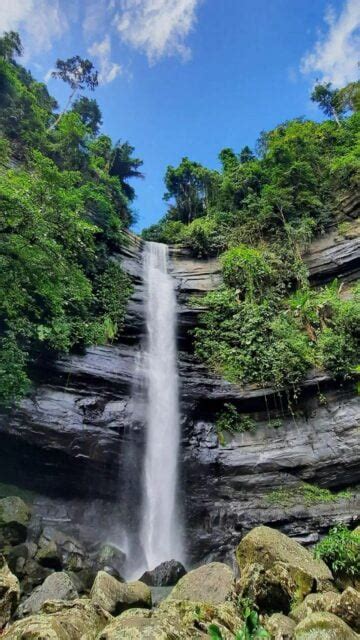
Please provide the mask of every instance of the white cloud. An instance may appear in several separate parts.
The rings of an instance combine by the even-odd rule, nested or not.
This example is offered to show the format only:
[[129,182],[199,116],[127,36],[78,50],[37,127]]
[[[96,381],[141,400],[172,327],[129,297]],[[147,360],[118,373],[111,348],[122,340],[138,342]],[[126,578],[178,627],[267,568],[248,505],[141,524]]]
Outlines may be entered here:
[[319,80],[332,83],[338,87],[357,79],[359,74],[358,63],[360,56],[360,0],[346,0],[344,7],[340,15],[336,16],[333,10],[329,10],[325,18],[327,25],[327,33],[320,35],[312,51],[307,53],[301,61],[301,71],[305,74],[315,74]]
[[145,53],[152,64],[163,56],[180,55],[183,59],[187,59],[191,53],[184,41],[194,26],[196,19],[196,8],[201,0],[122,0],[121,11],[116,14],[114,22],[121,37],[124,42]]
[[89,54],[97,59],[99,67],[99,80],[100,84],[106,84],[112,82],[118,75],[122,73],[122,68],[118,63],[112,62],[110,58],[111,54],[111,47],[110,36],[106,35],[102,41],[98,42],[94,42],[88,50]]
[[67,21],[64,14],[59,5],[59,0],[1,0],[0,5],[0,32],[11,30],[20,31],[22,37],[25,45],[25,52],[28,57],[51,49],[54,40],[59,39],[68,28]]

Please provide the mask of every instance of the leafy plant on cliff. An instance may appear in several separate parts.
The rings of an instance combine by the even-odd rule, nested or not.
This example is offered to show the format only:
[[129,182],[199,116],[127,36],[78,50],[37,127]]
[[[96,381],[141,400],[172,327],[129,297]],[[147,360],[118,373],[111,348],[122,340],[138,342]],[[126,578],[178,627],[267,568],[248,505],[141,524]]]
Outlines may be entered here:
[[315,546],[315,557],[323,559],[335,574],[344,575],[357,578],[360,578],[360,533],[356,531],[351,531],[344,525],[340,525],[331,529],[329,533]]
[[230,433],[232,436],[238,433],[253,432],[256,428],[256,423],[249,415],[241,414],[237,410],[236,406],[231,403],[225,403],[224,408],[218,415],[216,419],[216,429],[220,441],[223,441],[223,436],[224,432]]

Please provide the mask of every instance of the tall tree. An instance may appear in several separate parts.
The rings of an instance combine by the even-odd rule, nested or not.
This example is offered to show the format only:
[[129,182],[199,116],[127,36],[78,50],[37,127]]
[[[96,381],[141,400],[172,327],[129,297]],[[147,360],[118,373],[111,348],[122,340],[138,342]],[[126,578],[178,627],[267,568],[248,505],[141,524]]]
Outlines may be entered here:
[[52,78],[60,79],[69,84],[71,91],[68,101],[64,109],[58,117],[53,126],[55,127],[59,122],[71,104],[77,92],[87,88],[92,91],[98,86],[98,73],[95,69],[92,62],[77,55],[65,60],[58,59],[56,63],[56,69],[52,73]]
[[23,48],[20,37],[18,33],[13,31],[5,32],[4,31],[4,35],[0,38],[0,57],[4,58],[8,61],[12,60],[16,56],[21,56],[23,52]]
[[130,145],[127,141],[124,142],[118,141],[111,153],[109,165],[109,175],[118,177],[121,183],[123,191],[128,199],[131,201],[135,198],[135,192],[132,186],[128,184],[127,180],[134,178],[143,178],[144,174],[139,169],[144,164],[142,160],[133,157],[134,147]]
[[73,104],[72,110],[80,116],[82,122],[91,132],[94,137],[99,133],[99,129],[102,123],[102,115],[99,106],[95,99],[91,99],[85,96],[80,96]]
[[173,197],[176,203],[176,207],[171,207],[171,218],[180,220],[185,223],[189,223],[196,218],[202,216],[206,210],[206,206],[212,182],[212,173],[197,162],[192,162],[185,156],[177,168],[168,166],[165,176],[165,183],[167,190],[164,196],[164,200],[168,201]]
[[335,89],[332,89],[332,85],[329,81],[328,83],[320,83],[315,86],[311,95],[311,101],[318,103],[323,112],[329,117],[333,117],[339,126],[341,126],[340,117],[344,111],[344,105],[341,100],[339,90]]

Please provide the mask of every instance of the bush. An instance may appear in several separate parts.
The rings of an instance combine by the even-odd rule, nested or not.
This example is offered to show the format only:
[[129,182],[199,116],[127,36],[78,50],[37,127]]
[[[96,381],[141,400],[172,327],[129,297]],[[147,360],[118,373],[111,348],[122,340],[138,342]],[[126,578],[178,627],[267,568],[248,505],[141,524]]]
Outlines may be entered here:
[[360,533],[352,532],[344,525],[340,525],[331,529],[327,536],[325,536],[321,542],[316,545],[315,550],[315,557],[323,559],[334,573],[340,575],[344,575],[356,578],[360,578]]
[[256,423],[249,415],[241,414],[237,410],[236,406],[231,403],[224,403],[224,409],[218,415],[216,421],[216,430],[221,440],[224,431],[234,435],[238,433],[243,433],[256,430]]
[[258,299],[275,279],[275,271],[272,264],[275,262],[275,257],[265,250],[258,249],[244,245],[240,245],[225,252],[221,257],[222,272],[225,284],[230,287],[237,289],[242,297],[246,297],[251,300]]

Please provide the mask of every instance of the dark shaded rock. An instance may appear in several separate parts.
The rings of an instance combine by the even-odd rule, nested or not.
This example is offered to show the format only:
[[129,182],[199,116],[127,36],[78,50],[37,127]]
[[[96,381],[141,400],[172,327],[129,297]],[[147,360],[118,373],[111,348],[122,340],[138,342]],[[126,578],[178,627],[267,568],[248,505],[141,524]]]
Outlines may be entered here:
[[84,547],[80,542],[68,534],[51,527],[45,527],[39,540],[39,548],[35,558],[43,566],[57,570],[64,569],[71,571],[79,571],[86,566],[86,556]]
[[26,540],[27,530],[31,515],[30,509],[20,497],[13,496],[0,499],[0,547],[5,548],[9,546],[14,546]]
[[115,546],[107,543],[101,546],[96,555],[92,564],[92,567],[96,572],[102,570],[118,579],[122,582],[121,573],[124,569],[126,558],[126,554],[122,550]]
[[140,581],[150,586],[156,586],[163,587],[176,585],[180,578],[181,578],[186,574],[186,570],[182,564],[175,560],[170,560],[162,563],[152,570],[147,571],[141,576]]

